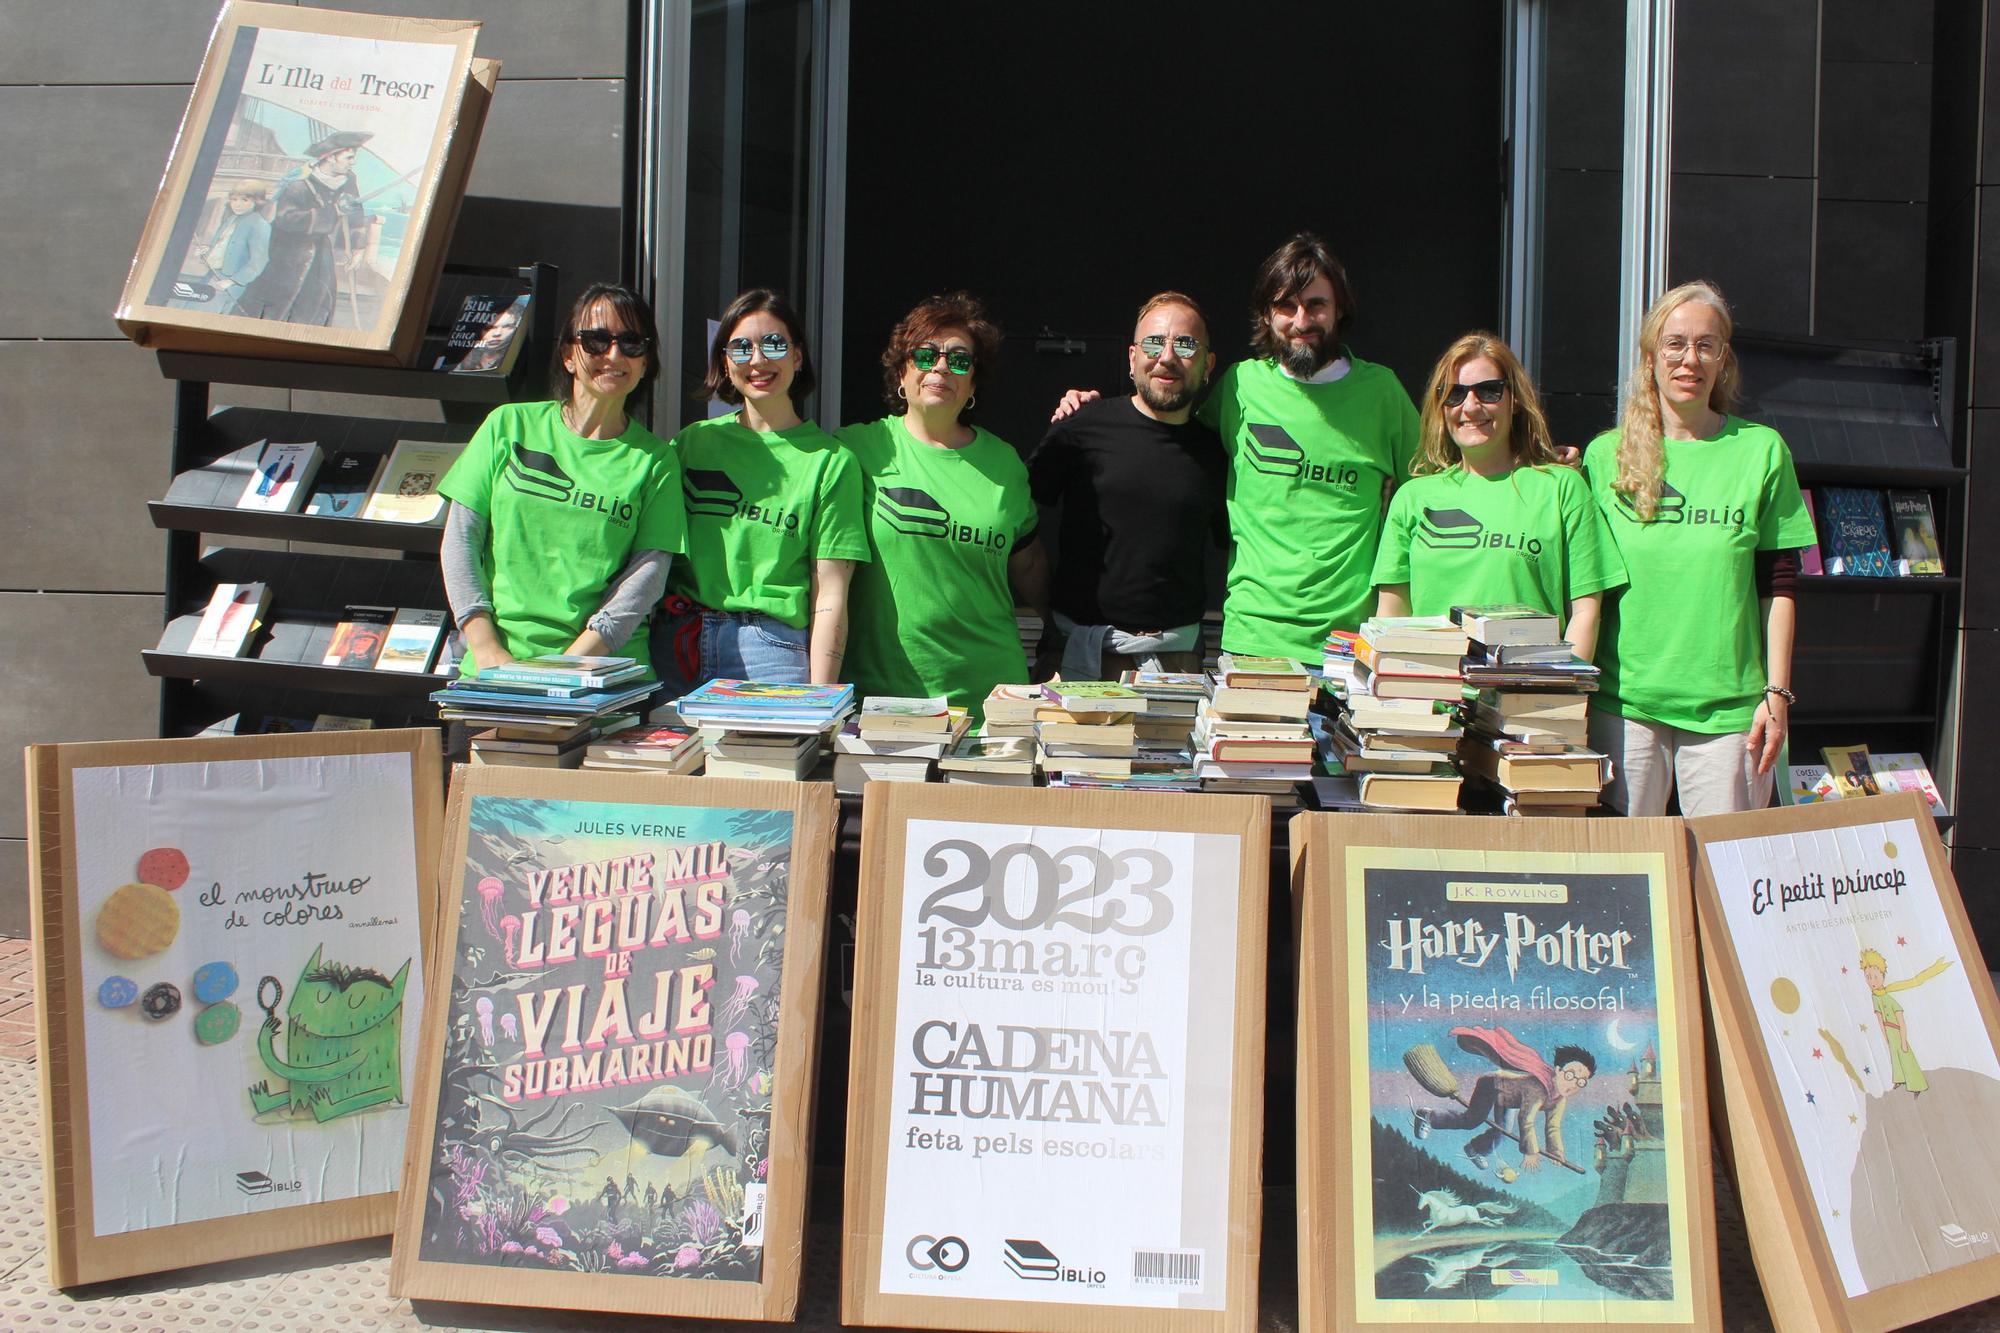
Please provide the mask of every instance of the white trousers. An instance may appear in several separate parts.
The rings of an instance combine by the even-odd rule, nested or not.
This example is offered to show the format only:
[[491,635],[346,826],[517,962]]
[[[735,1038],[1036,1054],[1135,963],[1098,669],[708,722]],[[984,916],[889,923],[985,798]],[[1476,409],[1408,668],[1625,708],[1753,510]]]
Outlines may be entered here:
[[1664,815],[1669,797],[1678,787],[1681,813],[1687,818],[1760,809],[1770,804],[1776,771],[1758,776],[1755,756],[1746,747],[1746,733],[1704,734],[1594,711],[1588,716],[1591,747],[1612,758],[1613,778],[1604,790],[1603,801],[1633,818]]

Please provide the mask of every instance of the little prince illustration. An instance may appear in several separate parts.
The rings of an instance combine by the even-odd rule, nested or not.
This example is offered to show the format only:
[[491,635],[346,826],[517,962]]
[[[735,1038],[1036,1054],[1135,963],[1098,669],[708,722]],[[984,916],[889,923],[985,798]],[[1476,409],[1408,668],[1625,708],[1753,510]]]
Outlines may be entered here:
[[1912,989],[1938,976],[1950,967],[1950,960],[1941,958],[1914,976],[1892,983],[1886,981],[1887,962],[1879,951],[1867,948],[1858,956],[1862,972],[1870,988],[1873,1006],[1889,1050],[1893,1085],[1905,1087],[1915,1096],[1929,1089],[1929,1081],[1917,1060],[1910,1042],[1903,1006],[1891,993]]

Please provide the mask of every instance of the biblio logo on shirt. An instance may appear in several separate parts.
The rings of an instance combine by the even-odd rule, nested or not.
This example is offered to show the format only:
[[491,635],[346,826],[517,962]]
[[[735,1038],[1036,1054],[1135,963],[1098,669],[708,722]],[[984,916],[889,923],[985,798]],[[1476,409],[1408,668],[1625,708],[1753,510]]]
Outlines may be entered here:
[[798,532],[801,521],[797,511],[765,505],[744,503],[742,490],[726,472],[720,469],[689,469],[683,473],[683,486],[687,512],[690,517],[739,518],[789,532]]
[[[1743,505],[1709,508],[1691,505],[1687,496],[1663,480],[1653,523],[1666,525],[1721,526],[1740,529],[1746,524],[1747,514]],[[1615,492],[1620,516],[1631,522],[1643,522],[1629,497],[1622,492]]]
[[946,508],[929,493],[917,488],[883,486],[877,492],[876,511],[881,520],[894,531],[907,535],[927,537],[999,551],[1008,545],[1008,536],[996,529],[981,529],[955,522]]
[[532,449],[517,441],[513,443],[503,477],[509,486],[522,494],[600,513],[619,526],[630,526],[634,516],[634,508],[630,501],[579,489],[552,455]]
[[1417,541],[1430,548],[1459,550],[1480,549],[1510,550],[1518,552],[1526,558],[1537,559],[1542,552],[1541,539],[1532,536],[1488,531],[1478,519],[1465,511],[1457,509],[1432,509],[1424,506],[1416,534]]
[[1294,478],[1352,489],[1359,483],[1359,470],[1347,465],[1324,465],[1307,462],[1303,448],[1284,427],[1265,423],[1245,423],[1250,438],[1244,442],[1244,452],[1253,470],[1267,475]]

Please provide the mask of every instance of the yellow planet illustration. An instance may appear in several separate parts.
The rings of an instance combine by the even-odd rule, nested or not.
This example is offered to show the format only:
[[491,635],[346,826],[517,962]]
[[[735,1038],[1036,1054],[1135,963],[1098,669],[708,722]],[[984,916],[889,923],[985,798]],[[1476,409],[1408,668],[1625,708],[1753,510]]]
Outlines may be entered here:
[[1898,856],[1898,850],[1895,844],[1891,841],[1885,841],[1883,850],[1886,857],[1893,860]]
[[1800,1001],[1800,994],[1797,986],[1790,978],[1778,977],[1771,982],[1770,991],[1772,1001],[1779,1011],[1788,1014],[1797,1012]]

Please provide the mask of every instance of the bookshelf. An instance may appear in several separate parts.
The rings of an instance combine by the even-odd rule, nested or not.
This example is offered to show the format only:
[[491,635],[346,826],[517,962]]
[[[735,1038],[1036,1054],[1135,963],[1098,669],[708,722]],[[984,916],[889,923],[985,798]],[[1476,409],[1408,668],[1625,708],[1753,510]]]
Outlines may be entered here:
[[[446,266],[417,366],[433,365],[465,296],[474,291],[511,290],[533,296],[524,344],[511,374],[502,377],[170,351],[157,354],[163,375],[176,382],[171,478],[164,496],[148,503],[150,521],[166,533],[165,626],[157,645],[141,654],[148,673],[161,680],[160,735],[187,736],[235,712],[293,719],[329,714],[387,725],[433,725],[436,713],[426,696],[450,676],[322,666],[321,662],[345,606],[357,605],[447,609],[438,557],[441,527],[236,508],[247,475],[231,457],[259,439],[314,441],[327,458],[344,451],[388,453],[398,441],[464,442],[494,404],[541,395],[546,359],[555,334],[555,269],[545,263],[512,268]],[[248,654],[233,659],[186,652],[209,595],[220,582],[268,582],[273,602]],[[210,411],[214,383],[440,404],[442,421],[237,407]]]

